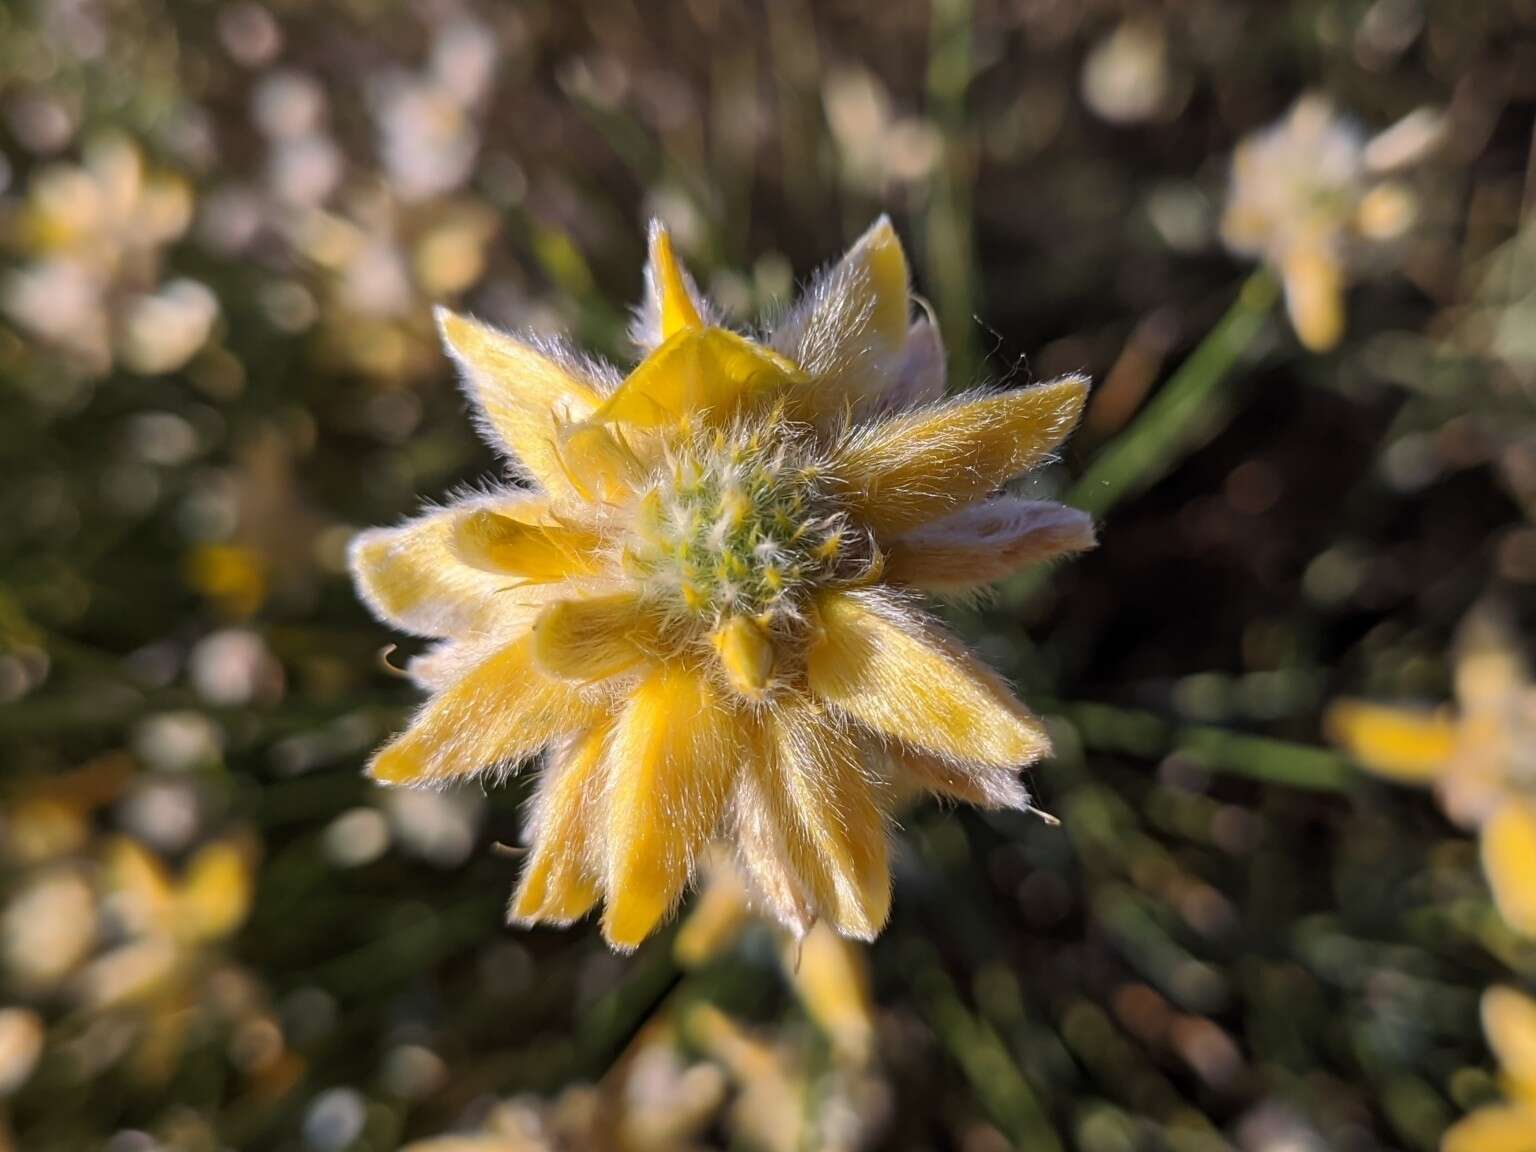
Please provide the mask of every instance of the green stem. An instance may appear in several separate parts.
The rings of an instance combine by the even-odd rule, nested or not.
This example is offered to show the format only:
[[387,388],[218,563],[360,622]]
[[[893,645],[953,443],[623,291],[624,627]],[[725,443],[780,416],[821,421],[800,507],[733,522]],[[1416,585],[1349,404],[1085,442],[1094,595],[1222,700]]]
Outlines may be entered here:
[[1123,499],[1146,487],[1164,475],[1212,426],[1207,418],[1212,401],[1224,380],[1260,332],[1278,296],[1278,286],[1269,271],[1261,268],[1244,283],[1231,307],[1163,388],[1154,396],[1129,427],[1102,449],[1067,495],[1066,503],[1101,517]]

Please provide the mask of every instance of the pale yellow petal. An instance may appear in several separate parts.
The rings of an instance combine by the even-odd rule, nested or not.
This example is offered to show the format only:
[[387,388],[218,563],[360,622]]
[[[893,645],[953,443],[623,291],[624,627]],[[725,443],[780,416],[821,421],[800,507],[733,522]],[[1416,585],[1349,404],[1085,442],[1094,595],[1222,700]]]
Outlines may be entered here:
[[488,770],[508,769],[529,758],[559,736],[590,726],[602,712],[598,704],[566,683],[546,676],[532,660],[533,637],[528,635],[492,651],[425,703],[407,730],[375,754],[368,771],[378,781],[393,784],[425,784],[441,782]]
[[825,925],[817,925],[801,941],[785,944],[784,961],[792,986],[810,1018],[822,1029],[841,1058],[857,1066],[866,1063],[872,1051],[874,1038],[873,1001],[863,946],[839,937]]
[[585,915],[600,897],[600,869],[594,833],[600,820],[604,780],[602,770],[611,724],[599,722],[573,740],[569,746],[552,753],[538,785],[530,829],[533,848],[509,910],[512,921],[528,924],[543,921],[565,925]]
[[880,535],[901,533],[933,521],[995,489],[1014,476],[1041,463],[1071,431],[1080,416],[1088,389],[1083,377],[1068,377],[1053,382],[991,395],[962,397],[948,403],[902,413],[856,430],[834,449],[829,467],[830,478],[864,521]]
[[657,645],[654,615],[647,612],[640,596],[632,591],[599,597],[556,601],[543,610],[533,628],[533,656],[540,669],[551,676],[574,681],[596,682],[628,671],[640,664]]
[[883,926],[890,910],[890,885],[885,818],[876,800],[877,783],[870,778],[861,751],[851,736],[811,702],[788,698],[778,701],[769,718],[776,753],[763,756],[749,766],[757,774],[756,787],[791,871],[839,933],[861,939],[873,939]]
[[1440,1146],[1440,1152],[1536,1152],[1536,1109],[1517,1105],[1486,1107],[1471,1114],[1446,1131]]
[[507,576],[472,568],[458,557],[453,546],[457,523],[468,512],[481,509],[522,519],[542,515],[542,501],[507,497],[431,511],[397,527],[366,530],[353,539],[349,553],[349,563],[358,594],[382,621],[400,630],[434,638],[480,634],[512,628],[531,619],[534,611]]
[[1281,263],[1281,271],[1287,310],[1299,339],[1310,351],[1321,352],[1333,349],[1342,336],[1344,327],[1344,293],[1343,270],[1339,259],[1324,242],[1299,241],[1287,251]]
[[[753,901],[795,938],[803,937],[817,920],[818,901],[813,892],[813,882],[823,894],[822,903],[829,912],[836,906],[835,892],[823,868],[809,877],[798,872],[790,856],[789,839],[805,854],[815,851],[798,832],[800,825],[787,819],[788,801],[768,798],[763,791],[765,783],[775,783],[779,778],[776,770],[766,768],[742,773],[734,800],[732,826],[737,853],[736,862],[747,882]],[[778,754],[777,747],[765,743],[766,734],[759,730],[753,733],[757,742],[749,755],[749,763],[757,765]]]
[[1065,554],[1086,550],[1094,545],[1093,520],[1085,513],[1056,503],[999,497],[969,506],[893,540],[887,549],[886,579],[942,593],[958,593],[986,586],[1023,569]]
[[1446,711],[1428,712],[1341,699],[1328,708],[1324,724],[1330,739],[1361,767],[1375,774],[1401,782],[1420,784],[1432,782],[1443,773],[1455,750],[1457,734],[1454,718]]
[[591,575],[602,567],[602,536],[591,528],[568,521],[558,521],[546,515],[535,518],[515,518],[485,507],[462,513],[454,524],[448,546],[461,562],[477,570],[538,583],[555,582],[575,576]]
[[684,669],[669,667],[656,670],[636,688],[618,721],[608,756],[607,834],[608,862],[603,932],[610,945],[623,951],[635,948],[677,904],[691,876],[695,860],[719,826],[742,757],[744,719],[714,693],[707,682]]
[[816,603],[817,636],[808,653],[807,674],[810,691],[820,700],[881,735],[959,763],[1017,767],[1036,761],[1050,750],[1042,724],[1019,703],[1000,680],[957,645],[867,593],[823,593]]
[[571,490],[555,449],[560,427],[587,418],[602,402],[602,394],[592,378],[575,359],[534,347],[500,331],[442,308],[436,312],[444,343],[462,371],[465,390],[484,418],[487,433],[541,486],[557,493]]
[[1536,999],[1510,986],[1495,986],[1485,991],[1481,1003],[1481,1014],[1484,1032],[1506,1078],[1514,1092],[1530,1098],[1531,1089],[1536,1088]]
[[717,424],[728,422],[744,404],[771,398],[805,380],[797,368],[784,358],[732,332],[713,327],[678,331],[642,362],[593,416],[596,422],[616,422],[642,429],[668,427],[690,418]]
[[1514,931],[1536,938],[1536,803],[1511,800],[1501,806],[1483,826],[1480,841],[1482,864],[1500,914]]

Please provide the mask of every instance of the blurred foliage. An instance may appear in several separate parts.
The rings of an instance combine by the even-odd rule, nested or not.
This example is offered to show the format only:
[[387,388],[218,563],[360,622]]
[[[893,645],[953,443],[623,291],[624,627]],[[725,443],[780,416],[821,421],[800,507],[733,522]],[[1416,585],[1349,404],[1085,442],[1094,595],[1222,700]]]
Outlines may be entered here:
[[[1027,1148],[1035,1151],[1435,1149],[1448,1123],[1500,1097],[1476,1009],[1486,986],[1536,984],[1536,951],[1497,915],[1472,841],[1421,795],[1363,777],[1324,743],[1322,713],[1332,698],[1450,700],[1457,624],[1482,602],[1502,600],[1506,648],[1531,635],[1536,548],[1536,273],[1531,124],[1536,102],[1536,7],[1527,0],[1193,0],[1164,4],[1061,0],[475,3],[26,0],[0,9],[0,1103],[8,1145],[28,1149],[389,1149],[439,1136],[428,1148]],[[632,959],[608,955],[591,930],[523,933],[501,927],[524,792],[382,793],[359,776],[362,760],[412,705],[343,571],[354,526],[389,522],[489,469],[436,344],[429,306],[446,301],[516,329],[563,333],[622,362],[647,217],[662,217],[714,298],[743,321],[782,305],[795,283],[886,209],[907,239],[951,350],[951,380],[1032,378],[1083,369],[1100,381],[1084,428],[1039,483],[1101,516],[1100,550],[951,618],[1051,721],[1059,754],[1031,780],[1060,829],[1016,816],[920,809],[900,832],[894,922],[867,954],[801,970],[766,925],[735,923],[705,950],[654,940]],[[1439,144],[1413,169],[1413,226],[1349,266],[1348,326],[1331,352],[1305,352],[1274,305],[1275,283],[1219,246],[1230,154],[1312,89],[1374,133],[1427,106],[1444,115]]]

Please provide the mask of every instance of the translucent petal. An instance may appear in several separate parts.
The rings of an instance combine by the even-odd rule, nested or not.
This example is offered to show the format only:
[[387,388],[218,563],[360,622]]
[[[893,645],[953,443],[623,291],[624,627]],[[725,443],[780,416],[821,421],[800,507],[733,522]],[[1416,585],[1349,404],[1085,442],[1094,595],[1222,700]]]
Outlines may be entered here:
[[461,369],[465,391],[483,418],[485,432],[543,488],[560,494],[570,489],[556,452],[556,440],[560,426],[587,418],[602,402],[602,395],[591,374],[577,359],[535,347],[500,331],[441,308],[436,312],[444,343]]
[[600,894],[598,856],[593,835],[601,807],[604,779],[601,771],[611,725],[599,722],[573,740],[569,746],[552,754],[538,784],[529,833],[533,848],[509,910],[512,921],[523,923],[546,921],[564,925],[582,917],[596,902]]
[[1428,712],[1351,700],[1339,700],[1329,707],[1324,724],[1330,739],[1361,767],[1375,774],[1404,783],[1423,784],[1435,780],[1450,762],[1456,746],[1457,731],[1454,719],[1446,712]]
[[1511,799],[1501,806],[1483,826],[1480,842],[1482,863],[1500,913],[1509,926],[1524,935],[1536,937],[1536,804]]
[[456,526],[467,511],[484,510],[520,518],[541,516],[545,505],[540,499],[494,498],[478,506],[462,505],[430,511],[397,527],[373,529],[360,533],[350,545],[349,563],[358,594],[381,620],[403,631],[434,638],[480,634],[516,626],[531,619],[536,609],[530,602],[530,596],[512,588],[513,582],[503,575],[472,568],[459,558],[453,546]]
[[594,421],[623,423],[639,428],[663,428],[692,417],[716,424],[728,422],[745,403],[778,395],[805,377],[785,358],[721,328],[681,329],[638,365],[632,373],[595,414]]
[[822,595],[815,606],[819,633],[808,654],[808,684],[812,695],[879,734],[956,762],[1016,768],[1047,754],[1050,745],[1042,725],[1019,704],[998,678],[955,644],[903,616],[898,609],[868,594],[835,592]]
[[1002,485],[1008,479],[1040,463],[1070,433],[1081,413],[1088,389],[1084,377],[1067,377],[1057,381],[993,395],[962,397],[948,403],[903,413],[857,429],[834,449],[829,466],[830,478],[878,535],[905,532],[938,518]]
[[862,939],[874,939],[889,914],[890,884],[884,816],[876,802],[876,791],[854,738],[811,702],[790,698],[778,702],[769,719],[777,753],[752,762],[759,793],[793,875],[798,878],[839,933]]
[[743,755],[743,720],[720,700],[706,682],[683,669],[665,667],[639,684],[617,722],[608,760],[607,831],[608,861],[603,934],[613,948],[633,950],[677,904],[690,878],[695,860],[718,828]]
[[1023,811],[1030,807],[1029,791],[1015,769],[973,764],[961,765],[949,760],[893,746],[888,752],[892,765],[893,782],[901,792],[920,794],[926,793],[986,809],[1009,809]]
[[986,586],[1026,567],[1094,546],[1093,520],[1085,513],[1056,503],[999,497],[969,506],[892,541],[887,550],[886,578],[937,592],[957,593]]
[[935,321],[931,315],[918,319],[908,331],[905,344],[890,383],[880,397],[880,410],[894,412],[936,403],[944,397],[947,385],[947,369],[944,345]]
[[635,668],[656,645],[656,637],[639,595],[631,591],[600,597],[556,601],[543,610],[533,627],[534,657],[539,668],[550,675],[568,680],[596,682]]
[[630,329],[631,341],[644,353],[650,353],[667,337],[684,327],[709,326],[715,322],[709,305],[675,255],[670,235],[659,220],[653,220],[649,228],[647,265],[645,271],[645,289]]
[[597,702],[539,671],[532,657],[532,637],[527,635],[482,657],[451,685],[439,691],[420,708],[409,729],[376,753],[368,769],[375,779],[390,784],[424,784],[441,782],[492,769],[509,768],[530,757],[559,736],[590,726],[602,713]]

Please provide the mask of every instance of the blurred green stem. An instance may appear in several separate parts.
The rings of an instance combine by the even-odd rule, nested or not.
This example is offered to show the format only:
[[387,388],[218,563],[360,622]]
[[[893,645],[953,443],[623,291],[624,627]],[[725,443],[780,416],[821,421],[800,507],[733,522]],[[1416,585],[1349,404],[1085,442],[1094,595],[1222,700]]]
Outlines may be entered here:
[[1211,427],[1208,418],[1212,402],[1233,367],[1259,334],[1278,296],[1278,286],[1272,275],[1262,267],[1246,280],[1228,311],[1173,376],[1125,430],[1103,448],[1065,498],[1067,503],[1101,517],[1123,499],[1148,486],[1165,474]]

